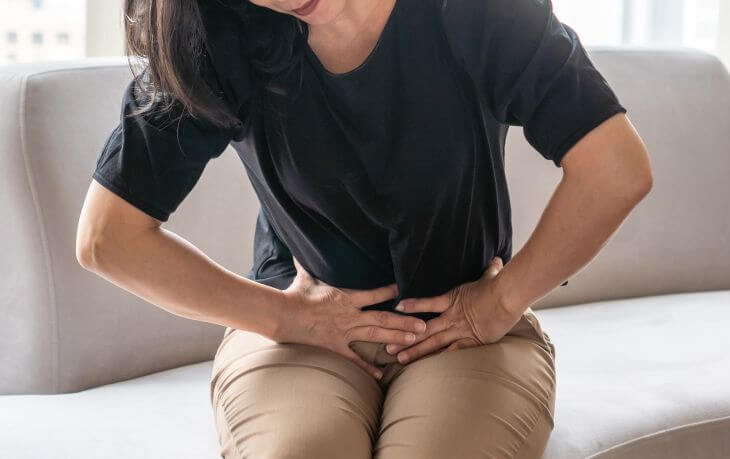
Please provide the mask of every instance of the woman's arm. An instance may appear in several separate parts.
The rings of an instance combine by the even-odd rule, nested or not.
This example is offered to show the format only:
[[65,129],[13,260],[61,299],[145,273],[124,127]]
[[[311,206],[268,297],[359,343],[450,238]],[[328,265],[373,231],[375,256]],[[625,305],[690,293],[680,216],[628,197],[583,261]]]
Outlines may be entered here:
[[619,113],[609,118],[587,134],[566,153],[561,162],[564,173],[561,182],[556,188],[531,236],[491,282],[491,295],[497,299],[509,316],[521,313],[587,264],[604,245],[633,208],[645,197],[652,187],[652,177],[646,147],[626,115]]
[[86,269],[97,274],[118,286],[178,316],[255,332],[269,338],[277,337],[277,327],[282,323],[283,291],[248,279],[234,273],[218,264],[185,239],[172,232],[160,227],[161,221],[151,217],[128,203],[93,180],[81,213],[77,236],[77,257],[80,264]]
[[77,234],[76,256],[82,266],[141,298],[178,316],[254,332],[277,342],[302,343],[329,349],[348,359],[376,378],[382,377],[382,371],[352,350],[349,342],[362,341],[409,344],[408,336],[424,330],[427,325],[417,318],[386,311],[362,311],[362,307],[382,302],[397,296],[397,285],[393,284],[365,290],[337,288],[316,280],[297,263],[295,277],[287,290],[280,290],[235,274],[216,263],[187,241],[174,233],[160,227],[162,221],[146,213],[93,180],[81,213]]

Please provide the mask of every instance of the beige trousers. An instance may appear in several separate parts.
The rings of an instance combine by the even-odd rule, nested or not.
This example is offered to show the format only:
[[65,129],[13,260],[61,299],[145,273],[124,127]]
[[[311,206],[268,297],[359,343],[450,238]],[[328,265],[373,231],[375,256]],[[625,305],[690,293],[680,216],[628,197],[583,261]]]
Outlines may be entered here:
[[555,347],[529,307],[516,325],[499,342],[443,353],[431,354],[404,365],[385,351],[385,344],[358,341],[351,343],[353,350],[380,368],[384,375],[380,382],[352,362],[328,349],[298,343],[280,344],[254,333],[227,328],[215,357],[210,386],[210,396],[220,443],[220,457],[227,459],[270,459],[291,458],[314,459],[347,458],[381,459],[540,458],[553,428],[556,383],[555,372]]

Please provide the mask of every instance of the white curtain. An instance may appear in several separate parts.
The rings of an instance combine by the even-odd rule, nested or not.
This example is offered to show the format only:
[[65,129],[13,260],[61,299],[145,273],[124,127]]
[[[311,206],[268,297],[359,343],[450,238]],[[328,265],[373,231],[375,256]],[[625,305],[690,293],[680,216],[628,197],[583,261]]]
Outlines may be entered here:
[[[650,47],[688,47],[701,49],[718,55],[730,69],[730,0],[552,0],[559,19],[576,29],[585,45],[643,46]],[[121,22],[121,0],[44,0],[40,2],[25,0],[0,0],[0,64],[14,62],[105,55],[120,55],[123,51],[123,40]],[[42,40],[34,38],[42,33]],[[60,44],[60,36],[66,37]]]
[[721,0],[719,9],[718,46],[718,53],[724,61],[726,66],[730,69],[730,0]]
[[556,14],[561,21],[573,27],[579,34],[584,44],[589,45],[638,46],[641,47],[685,47],[701,49],[718,55],[730,67],[730,0],[553,0]]

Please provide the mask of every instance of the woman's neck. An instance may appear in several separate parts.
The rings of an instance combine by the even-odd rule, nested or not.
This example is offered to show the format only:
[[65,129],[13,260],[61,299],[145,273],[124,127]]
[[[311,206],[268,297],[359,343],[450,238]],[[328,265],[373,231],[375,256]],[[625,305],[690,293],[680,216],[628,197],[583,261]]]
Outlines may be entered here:
[[348,48],[362,37],[374,36],[379,37],[393,5],[396,0],[348,0],[342,10],[329,22],[322,24],[308,24],[309,32],[309,43],[318,47],[325,47]]
[[309,25],[309,33],[308,44],[323,66],[332,73],[345,73],[359,66],[373,50],[381,35],[397,0],[350,0],[347,7],[332,21],[325,24]]

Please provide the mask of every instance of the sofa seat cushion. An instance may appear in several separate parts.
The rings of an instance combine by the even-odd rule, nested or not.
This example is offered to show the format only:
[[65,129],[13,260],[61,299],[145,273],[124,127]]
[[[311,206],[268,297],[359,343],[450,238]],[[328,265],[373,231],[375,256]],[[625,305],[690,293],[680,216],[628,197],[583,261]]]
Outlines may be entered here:
[[551,459],[598,457],[603,458],[730,458],[730,290],[672,294],[534,310],[555,346],[557,377],[556,424],[543,457]]
[[219,458],[217,437],[208,391],[212,361],[206,361],[74,393],[51,395],[18,395],[0,396],[0,457],[19,459],[61,458],[88,459],[120,459],[165,458],[188,459]]
[[[666,295],[534,310],[556,347],[557,388],[556,425],[548,444],[544,459],[603,458],[730,458],[730,290]],[[212,360],[80,392],[58,395],[3,396],[0,400],[0,451],[13,453],[8,456],[18,459],[49,457],[98,458],[218,458],[218,445],[208,391]]]

